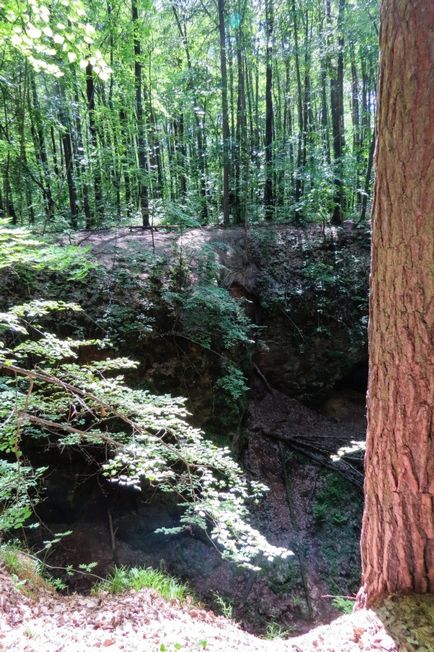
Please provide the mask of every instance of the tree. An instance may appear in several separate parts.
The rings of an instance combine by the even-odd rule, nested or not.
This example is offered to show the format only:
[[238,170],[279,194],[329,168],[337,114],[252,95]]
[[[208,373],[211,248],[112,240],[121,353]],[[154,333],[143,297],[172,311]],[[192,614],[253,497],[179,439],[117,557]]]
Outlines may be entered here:
[[142,97],[142,56],[140,38],[138,27],[138,11],[137,0],[132,0],[131,5],[131,15],[134,32],[133,40],[134,42],[134,67],[135,89],[135,98],[137,129],[137,142],[139,169],[139,199],[142,218],[142,225],[145,227],[149,226],[149,200],[147,172],[147,160],[145,134]]
[[225,225],[229,224],[230,211],[229,194],[230,169],[229,152],[230,133],[229,128],[227,86],[227,64],[226,41],[225,16],[225,0],[218,0],[219,37],[220,39],[220,58],[221,80],[222,123],[223,153],[223,220]]
[[[3,45],[0,84],[0,164],[2,211],[18,223],[59,230],[67,223],[74,228],[108,226],[128,218],[148,225],[151,215],[178,223],[203,224],[222,221],[234,224],[269,218],[302,222],[320,219],[338,224],[347,216],[364,218],[368,211],[372,173],[371,143],[376,106],[377,37],[375,33],[378,0],[361,0],[345,8],[345,0],[259,0],[219,0],[215,3],[178,0],[131,0],[121,3],[104,0],[64,0],[55,3],[44,0],[3,0],[0,4],[0,41]],[[344,96],[344,88],[351,89],[351,96]]]
[[432,265],[434,198],[434,167],[432,161],[434,141],[434,5],[430,0],[383,0],[382,9],[381,51],[376,190],[374,201],[370,328],[370,370],[368,396],[368,413],[367,464],[365,486],[366,497],[362,536],[363,585],[359,602],[369,605],[392,593],[434,593],[434,523],[433,512],[434,490],[433,386],[430,382],[430,329],[433,325],[433,298]]
[[265,129],[265,173],[264,196],[264,206],[266,219],[272,219],[274,199],[273,192],[273,177],[272,162],[273,156],[272,152],[273,144],[273,104],[272,93],[273,89],[272,70],[273,34],[273,4],[271,0],[266,1],[266,31],[267,39],[266,62],[266,106]]
[[[332,74],[330,82],[332,124],[333,130],[334,176],[335,192],[333,213],[331,221],[333,225],[338,226],[342,224],[344,219],[344,191],[343,174],[344,170],[343,161],[343,157],[345,144],[344,133],[344,51],[343,25],[345,5],[345,0],[339,0],[339,6],[337,24],[338,37],[337,42],[337,49],[336,64],[333,68]],[[328,11],[330,14],[330,2],[328,1]]]

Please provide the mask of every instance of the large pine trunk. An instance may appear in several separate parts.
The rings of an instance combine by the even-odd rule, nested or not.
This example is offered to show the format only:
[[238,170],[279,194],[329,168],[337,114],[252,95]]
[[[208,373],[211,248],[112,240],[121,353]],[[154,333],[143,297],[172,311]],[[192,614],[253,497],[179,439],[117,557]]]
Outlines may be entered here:
[[362,536],[363,587],[360,602],[370,605],[390,593],[434,593],[434,495],[433,394],[430,334],[433,324],[433,283],[432,279],[434,207],[434,3],[430,0],[383,0],[382,11],[380,82],[380,105],[378,121],[377,174],[374,206],[370,322],[370,376],[368,394],[368,433],[366,457],[365,506]]

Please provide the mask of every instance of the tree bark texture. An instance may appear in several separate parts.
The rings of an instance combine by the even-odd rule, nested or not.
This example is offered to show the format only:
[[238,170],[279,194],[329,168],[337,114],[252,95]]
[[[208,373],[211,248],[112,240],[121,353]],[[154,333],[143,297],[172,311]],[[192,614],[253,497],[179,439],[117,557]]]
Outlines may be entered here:
[[378,140],[376,155],[377,176],[373,215],[373,236],[369,335],[370,365],[368,396],[368,431],[366,456],[365,507],[362,536],[363,589],[360,594],[360,602],[369,605],[392,593],[434,593],[434,472],[432,354],[433,301],[434,151],[434,3],[430,0],[382,0],[381,54],[379,92]]

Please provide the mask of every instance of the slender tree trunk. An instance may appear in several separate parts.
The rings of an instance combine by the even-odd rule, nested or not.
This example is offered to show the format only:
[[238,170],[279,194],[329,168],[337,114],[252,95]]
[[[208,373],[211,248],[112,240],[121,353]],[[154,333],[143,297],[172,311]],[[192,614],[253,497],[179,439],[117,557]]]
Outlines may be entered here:
[[377,175],[373,216],[373,235],[369,337],[370,361],[366,463],[365,502],[362,537],[363,588],[359,595],[359,602],[370,605],[393,593],[434,593],[434,441],[433,424],[434,388],[431,371],[432,345],[430,334],[434,325],[434,292],[432,274],[434,195],[434,168],[432,161],[434,144],[434,3],[426,0],[382,0],[381,54],[379,94],[378,141],[376,156]]
[[[343,25],[345,5],[345,0],[339,0],[339,6],[337,24],[337,60],[336,64],[333,68],[330,82],[331,88],[331,105],[333,136],[334,170],[334,206],[331,221],[332,225],[339,226],[343,223],[345,212],[345,204],[343,175],[344,171],[343,158],[345,142],[344,141],[344,116],[343,93],[344,71],[344,46]],[[330,12],[330,0],[328,0],[328,9]]]
[[75,111],[76,119],[75,117],[76,137],[78,149],[75,155],[75,165],[79,174],[83,204],[83,210],[85,217],[85,222],[86,228],[91,228],[93,221],[90,207],[89,196],[89,190],[87,178],[87,163],[84,156],[84,140],[82,130],[82,125],[80,115],[79,91],[76,76],[74,71],[73,79],[74,95],[74,99],[76,106]]
[[78,224],[77,221],[79,212],[77,200],[77,195],[73,173],[73,153],[71,136],[69,129],[65,129],[62,133],[62,143],[66,176],[67,182],[69,200],[71,215],[71,224],[72,228],[77,228]]
[[10,183],[10,155],[8,154],[7,156],[3,179],[4,183],[4,204],[5,218],[10,217],[12,221],[12,224],[16,225],[18,221],[17,216],[15,209],[11,186]]
[[304,17],[304,75],[303,109],[303,125],[304,125],[302,145],[302,169],[306,170],[308,166],[309,145],[312,141],[312,132],[313,119],[311,107],[311,88],[310,65],[310,41],[309,18],[309,12],[307,8]]
[[57,150],[55,134],[53,126],[51,126],[50,129],[51,151],[52,150],[53,169],[55,177],[59,177],[60,172],[59,171],[59,166],[57,156]]
[[149,227],[149,201],[148,188],[149,178],[148,171],[143,111],[142,94],[142,63],[141,59],[142,55],[141,50],[140,37],[138,25],[138,11],[137,0],[131,0],[131,13],[134,30],[134,35],[133,39],[134,47],[134,66],[135,88],[135,96],[137,127],[137,139],[139,170],[139,200],[143,227]]
[[125,202],[127,211],[127,214],[131,207],[131,180],[130,175],[131,153],[131,147],[129,139],[127,114],[125,110],[122,108],[119,112],[119,119],[121,134],[122,145],[121,166],[124,183]]
[[247,124],[245,82],[245,71],[243,51],[244,47],[243,36],[243,20],[244,16],[243,14],[236,32],[236,47],[237,69],[238,78],[237,81],[237,109],[236,132],[235,178],[234,219],[235,223],[242,223],[246,221],[247,213],[247,197],[246,178],[247,174],[248,158],[246,150],[247,144]]
[[42,117],[34,74],[31,70],[30,72],[30,80],[31,94],[33,105],[33,116],[35,124],[35,146],[37,154],[42,170],[43,185],[46,205],[46,216],[49,221],[53,220],[55,207],[51,187],[50,172],[49,168],[47,151]]
[[187,191],[187,182],[185,170],[186,150],[184,140],[184,116],[182,111],[180,111],[174,123],[175,149],[178,174],[179,191],[182,198],[185,198]]
[[351,102],[353,134],[353,157],[355,162],[354,185],[355,192],[356,208],[360,206],[361,200],[361,195],[359,187],[360,183],[361,150],[360,133],[360,114],[359,91],[359,80],[353,44],[350,49],[351,55]]
[[95,224],[101,224],[104,215],[103,202],[101,183],[101,177],[98,156],[98,143],[96,122],[95,115],[95,90],[93,68],[90,62],[86,68],[86,94],[88,114],[91,154],[91,159],[93,163],[94,191],[94,198],[95,204],[94,208]]
[[190,75],[191,80],[190,87],[192,92],[194,104],[193,110],[195,119],[195,127],[197,143],[198,170],[200,178],[199,181],[200,193],[202,201],[202,221],[205,225],[208,220],[207,178],[206,171],[206,156],[205,147],[206,137],[204,133],[200,109],[200,102],[193,81],[193,70],[188,39],[186,22],[181,20],[176,4],[172,1],[172,9],[181,39],[185,50],[187,65]]
[[273,33],[274,21],[273,0],[266,0],[266,35],[267,41],[266,64],[266,81],[265,102],[266,106],[265,129],[265,139],[264,143],[265,155],[265,172],[264,195],[264,208],[265,218],[270,221],[273,217],[274,211],[273,167],[273,107],[272,86],[273,82],[272,73]]
[[219,33],[220,41],[220,60],[221,82],[222,120],[223,150],[223,196],[222,200],[223,214],[223,221],[225,226],[229,226],[230,216],[230,201],[229,197],[230,189],[230,161],[229,157],[230,137],[228,109],[228,94],[227,71],[227,57],[225,19],[225,0],[218,0]]
[[295,64],[297,84],[297,97],[298,125],[299,131],[298,136],[297,159],[295,174],[295,219],[298,224],[301,221],[303,212],[300,206],[300,202],[303,192],[302,176],[303,171],[303,142],[305,125],[303,119],[304,115],[303,110],[303,96],[300,67],[299,45],[298,32],[298,24],[295,0],[292,0],[292,6],[295,52]]
[[320,31],[320,68],[321,90],[321,122],[323,143],[325,158],[329,165],[331,162],[331,157],[329,131],[329,115],[327,99],[327,73],[329,65],[329,57],[326,52],[327,46],[327,42],[323,34],[324,28],[323,19],[322,17],[319,29]]

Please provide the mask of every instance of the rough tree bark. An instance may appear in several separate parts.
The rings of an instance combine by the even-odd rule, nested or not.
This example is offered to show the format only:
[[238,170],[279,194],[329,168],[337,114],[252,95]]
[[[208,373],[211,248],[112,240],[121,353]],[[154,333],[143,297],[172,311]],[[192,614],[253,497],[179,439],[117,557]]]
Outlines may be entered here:
[[362,536],[363,587],[359,595],[359,603],[370,605],[393,593],[434,593],[434,471],[433,396],[430,338],[434,308],[432,271],[433,251],[434,194],[434,4],[431,0],[382,0],[381,56],[380,69],[376,191],[374,205],[370,322],[369,331],[370,353],[370,374],[368,394],[368,435],[366,456],[365,507]]

